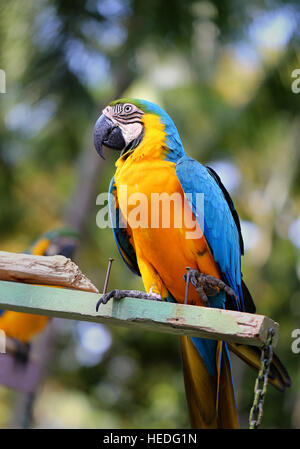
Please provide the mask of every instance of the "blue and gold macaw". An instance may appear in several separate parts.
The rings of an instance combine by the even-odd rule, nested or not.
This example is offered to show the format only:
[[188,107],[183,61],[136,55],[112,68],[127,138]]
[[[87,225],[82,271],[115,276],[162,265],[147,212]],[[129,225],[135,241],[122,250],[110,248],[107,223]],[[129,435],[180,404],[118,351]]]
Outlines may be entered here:
[[[147,293],[151,297],[183,303],[185,298],[185,279],[186,267],[190,267],[192,276],[191,283],[199,288],[190,288],[188,303],[199,306],[208,306],[255,313],[255,307],[251,296],[242,279],[241,268],[241,256],[243,252],[243,242],[238,215],[231,199],[217,174],[212,170],[186,155],[178,132],[170,116],[157,105],[144,100],[130,99],[120,99],[109,104],[96,122],[94,130],[94,141],[97,152],[103,157],[103,146],[120,151],[120,156],[116,163],[116,171],[110,185],[110,207],[113,220],[114,236],[123,260],[134,273],[141,276]],[[192,428],[238,428],[238,421],[228,348],[233,351],[254,368],[258,369],[260,362],[259,350],[246,346],[184,336],[181,341],[185,386],[191,424]],[[153,217],[152,200],[154,194],[173,196],[174,206],[171,211],[170,226],[164,226],[161,218]],[[275,355],[270,372],[270,382],[282,392],[290,385],[290,378],[279,360]],[[148,218],[148,226],[132,226],[129,218],[138,204],[132,200],[136,194],[141,194],[148,199],[146,210],[142,211]],[[187,238],[190,229],[185,220],[187,211],[191,212],[195,222],[196,236]],[[129,293],[115,290],[99,300],[104,303],[112,297],[121,298]],[[204,215],[197,201],[197,193],[204,194]],[[152,218],[157,225],[151,227]],[[124,221],[126,226],[119,226]],[[197,279],[203,283],[199,286]]]
[[[26,347],[35,335],[43,330],[49,322],[50,318],[45,316],[11,311],[5,310],[7,311],[0,311],[0,328],[5,332],[6,336],[15,340],[21,343],[19,346],[20,358],[23,354],[26,359]],[[46,232],[37,239],[26,252],[27,254],[48,256],[57,255],[62,255],[69,258],[71,257],[76,247],[76,241],[79,235],[67,227]]]

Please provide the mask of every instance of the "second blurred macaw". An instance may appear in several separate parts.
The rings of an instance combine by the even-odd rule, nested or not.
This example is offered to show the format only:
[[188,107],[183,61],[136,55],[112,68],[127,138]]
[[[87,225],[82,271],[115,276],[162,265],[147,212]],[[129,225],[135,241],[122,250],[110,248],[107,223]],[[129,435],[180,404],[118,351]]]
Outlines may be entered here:
[[[12,338],[27,345],[35,335],[43,330],[49,321],[50,317],[11,311],[0,311],[0,327],[5,333],[7,337]],[[75,249],[78,236],[72,229],[63,228],[44,233],[34,242],[26,253],[34,255],[43,255],[47,256],[54,255],[62,255],[69,258],[71,257]]]
[[[141,275],[147,293],[158,296],[165,300],[183,303],[185,296],[185,282],[183,277],[187,267],[202,275],[203,283],[200,294],[191,286],[189,296],[189,304],[255,312],[255,307],[250,294],[242,280],[241,267],[241,255],[243,251],[243,243],[238,216],[231,199],[217,174],[211,169],[190,158],[186,155],[177,130],[169,115],[158,106],[145,100],[120,99],[107,106],[95,124],[94,139],[96,150],[103,157],[102,145],[122,152],[116,163],[116,173],[110,184],[110,192],[114,195],[110,205],[113,218],[114,236],[124,261],[135,274]],[[228,347],[225,342],[189,337],[181,337],[182,355],[187,400],[192,428],[237,428],[238,424]],[[162,218],[153,215],[153,194],[166,195],[173,198],[174,206],[170,213],[170,226],[163,226]],[[270,381],[282,391],[290,384],[289,376],[275,355],[270,372]],[[259,351],[243,345],[228,345],[231,349],[249,364],[257,369],[260,363]],[[146,226],[131,226],[130,217],[134,213],[140,193],[148,199],[146,210],[139,210],[149,219]],[[185,219],[190,211],[198,231],[194,237],[189,236],[191,229]],[[103,303],[112,297],[121,298],[128,294],[121,291],[114,291],[102,298]],[[204,215],[197,202],[197,193],[204,194]],[[214,281],[223,281],[226,290],[216,287]],[[127,226],[120,226],[118,220],[120,216]],[[181,226],[174,226],[178,219]]]

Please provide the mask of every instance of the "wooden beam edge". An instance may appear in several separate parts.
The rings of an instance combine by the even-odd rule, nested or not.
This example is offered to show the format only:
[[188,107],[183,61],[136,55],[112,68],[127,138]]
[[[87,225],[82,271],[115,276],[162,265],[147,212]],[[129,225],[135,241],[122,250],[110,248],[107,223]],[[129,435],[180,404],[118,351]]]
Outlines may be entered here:
[[66,288],[72,288],[84,291],[99,293],[98,290],[87,277],[83,274],[79,268],[72,260],[61,255],[47,256],[40,256],[23,253],[13,253],[4,251],[0,251],[0,280],[18,282],[30,284],[45,285],[60,286]]
[[96,313],[95,306],[100,294],[67,289],[59,289],[4,281],[0,281],[0,309],[4,309],[70,319],[120,325],[142,327],[150,330],[171,333],[179,335],[188,335],[212,339],[219,339],[224,341],[248,344],[261,347],[266,341],[268,328],[273,326],[275,333],[272,346],[276,346],[278,339],[279,325],[268,317],[246,313],[164,302],[160,302],[131,298],[125,298],[121,300],[112,300],[108,304],[100,306],[99,313]]

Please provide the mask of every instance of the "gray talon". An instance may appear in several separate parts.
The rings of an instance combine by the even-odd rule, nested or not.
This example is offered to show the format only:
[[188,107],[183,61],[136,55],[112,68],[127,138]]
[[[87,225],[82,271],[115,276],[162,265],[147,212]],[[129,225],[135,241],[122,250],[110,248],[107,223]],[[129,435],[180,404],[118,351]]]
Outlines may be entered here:
[[[197,270],[193,269],[189,269],[189,276],[191,284],[193,285],[201,298],[204,302],[208,302],[208,296],[214,296],[218,293],[218,289],[223,290],[229,295],[233,296],[237,299],[236,293],[227,285],[221,280],[209,275],[201,273]],[[185,273],[184,278],[186,282],[187,276]]]
[[147,294],[147,293],[136,290],[120,290],[116,289],[103,295],[98,301],[96,305],[96,310],[97,312],[101,304],[105,304],[112,298],[119,299],[117,300],[127,297],[131,297],[141,299],[143,299],[161,301],[161,299],[158,295],[154,294]]

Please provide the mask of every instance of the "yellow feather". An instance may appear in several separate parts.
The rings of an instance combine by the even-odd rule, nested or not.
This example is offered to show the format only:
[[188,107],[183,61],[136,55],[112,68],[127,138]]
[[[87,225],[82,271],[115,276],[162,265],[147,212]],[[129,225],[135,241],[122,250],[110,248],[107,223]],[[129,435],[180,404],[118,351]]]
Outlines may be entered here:
[[184,336],[181,341],[184,377],[187,401],[191,425],[192,428],[206,429],[227,428],[238,428],[238,420],[231,378],[231,374],[229,362],[226,352],[220,350],[222,342],[218,342],[217,357],[217,362],[218,371],[216,375],[212,376],[208,373],[206,367],[197,350],[191,341],[190,337]]
[[[49,321],[49,317],[18,312],[10,311],[5,311],[0,317],[0,329],[2,329],[8,337],[17,339],[24,343],[28,343],[32,338],[35,335],[43,330]],[[44,255],[50,244],[50,240],[46,238],[40,238],[31,250],[31,254],[36,255]]]

